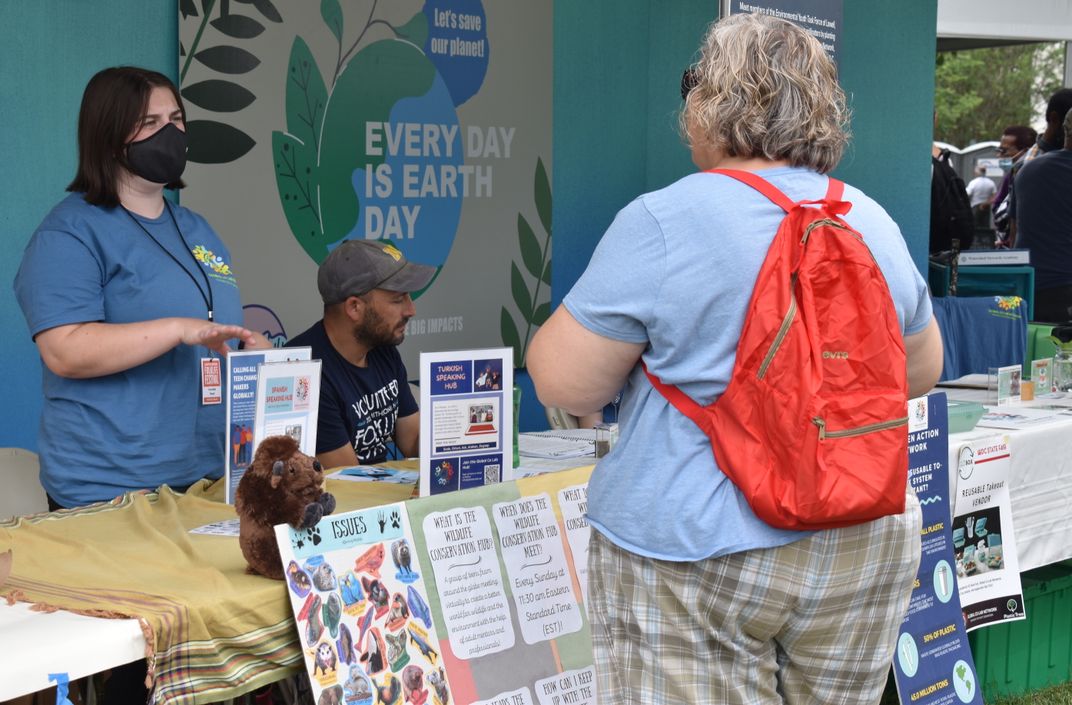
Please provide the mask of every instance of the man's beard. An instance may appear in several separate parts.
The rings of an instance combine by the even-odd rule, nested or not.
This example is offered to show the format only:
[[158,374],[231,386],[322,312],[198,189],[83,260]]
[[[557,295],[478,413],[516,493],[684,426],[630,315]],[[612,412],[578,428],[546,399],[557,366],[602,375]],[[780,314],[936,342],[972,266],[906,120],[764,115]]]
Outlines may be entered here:
[[382,316],[370,305],[365,308],[364,316],[360,325],[354,328],[354,337],[357,342],[370,349],[386,345],[399,345],[404,339],[405,333],[404,329],[396,335],[393,328],[389,326]]

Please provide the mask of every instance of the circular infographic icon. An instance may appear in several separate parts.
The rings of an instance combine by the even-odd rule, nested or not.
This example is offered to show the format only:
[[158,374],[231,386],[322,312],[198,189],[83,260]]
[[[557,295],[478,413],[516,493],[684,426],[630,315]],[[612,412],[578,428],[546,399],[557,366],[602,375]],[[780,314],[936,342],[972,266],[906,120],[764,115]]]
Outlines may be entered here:
[[952,679],[956,693],[960,701],[966,703],[972,702],[975,696],[977,686],[975,674],[965,661],[961,660],[957,660],[954,665]]
[[948,562],[944,560],[940,560],[935,567],[933,573],[933,581],[934,591],[937,599],[943,603],[948,603],[953,594],[954,582],[952,569]]
[[914,638],[908,633],[903,633],[898,640],[897,651],[897,658],[898,664],[901,670],[906,676],[911,677],[915,675],[918,669],[919,663],[919,653]]

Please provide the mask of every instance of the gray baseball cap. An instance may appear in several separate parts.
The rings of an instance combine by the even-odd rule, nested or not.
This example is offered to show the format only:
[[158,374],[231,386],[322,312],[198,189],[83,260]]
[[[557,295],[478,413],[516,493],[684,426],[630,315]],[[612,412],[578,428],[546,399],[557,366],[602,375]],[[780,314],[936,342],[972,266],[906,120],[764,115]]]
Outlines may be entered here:
[[359,296],[377,288],[393,291],[411,293],[426,288],[437,271],[435,267],[411,262],[392,244],[369,240],[346,240],[337,246],[320,265],[318,272],[318,287],[324,303],[329,305],[341,302],[352,296]]

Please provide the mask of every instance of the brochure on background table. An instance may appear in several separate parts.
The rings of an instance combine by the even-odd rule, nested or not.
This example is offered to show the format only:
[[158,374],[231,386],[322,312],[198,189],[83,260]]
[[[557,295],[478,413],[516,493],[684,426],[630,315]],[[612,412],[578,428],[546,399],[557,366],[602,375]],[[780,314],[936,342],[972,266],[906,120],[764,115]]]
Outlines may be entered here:
[[224,394],[226,403],[225,468],[225,485],[226,503],[234,504],[234,494],[239,481],[252,459],[254,446],[253,431],[256,421],[257,368],[259,364],[311,359],[311,347],[261,349],[259,350],[232,351],[227,355]]
[[262,364],[258,366],[256,415],[254,430],[254,448],[268,436],[287,435],[297,440],[300,451],[311,456],[315,455],[318,414],[320,396],[321,360],[305,360]]
[[977,423],[977,427],[1013,430],[1027,428],[1056,421],[1062,421],[1067,420],[1067,416],[1062,414],[1062,407],[1052,408],[1044,408],[1040,406],[1013,406],[1009,405],[995,408],[988,408],[984,414]]
[[997,399],[997,407],[1020,403],[1021,399],[1020,385],[1021,381],[1022,369],[1020,365],[1011,365],[1002,367],[996,369]]
[[1031,364],[1031,378],[1035,384],[1035,390],[1036,396],[1056,391],[1052,381],[1052,376],[1053,358],[1044,358],[1046,359],[1034,360]]
[[958,594],[952,533],[949,528],[948,416],[946,394],[938,393],[909,401],[909,483],[919,500],[922,513],[921,558],[906,617],[900,627],[893,665],[896,683],[901,702],[923,705],[942,703],[983,703],[975,666],[968,642]]
[[1008,487],[1010,456],[1008,436],[997,435],[965,442],[957,451],[956,490],[952,523],[952,533],[960,595],[966,625],[969,631],[987,625],[1026,618]]
[[513,352],[511,347],[427,353],[420,354],[420,473],[419,492],[421,497],[507,481],[513,478]]
[[380,482],[394,484],[416,484],[419,478],[419,471],[414,470],[376,466],[354,466],[341,469],[328,475],[329,478],[340,480],[360,482]]

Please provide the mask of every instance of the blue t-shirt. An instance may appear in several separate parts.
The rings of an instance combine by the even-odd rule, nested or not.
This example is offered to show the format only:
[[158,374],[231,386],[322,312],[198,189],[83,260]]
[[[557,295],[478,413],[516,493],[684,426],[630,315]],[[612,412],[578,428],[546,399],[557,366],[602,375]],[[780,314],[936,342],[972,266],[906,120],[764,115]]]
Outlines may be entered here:
[[[653,373],[706,406],[724,391],[733,370],[736,346],[758,272],[784,212],[753,189],[726,176],[699,172],[637,199],[620,211],[600,242],[587,269],[563,301],[568,310],[585,328],[610,339],[648,345],[642,358]],[[633,552],[663,560],[688,561],[792,542],[808,534],[772,528],[757,518],[735,486],[718,469],[707,436],[652,388],[638,365],[630,375],[620,410],[621,437],[612,452],[598,464],[588,487],[588,513],[591,524],[616,544]],[[907,334],[922,332],[932,315],[925,284],[909,255],[899,228],[879,205],[847,184],[844,198],[854,204],[846,220],[864,236],[890,286],[902,330]],[[824,197],[829,179],[806,169],[785,167],[758,172],[795,201]]]
[[1016,246],[1031,250],[1031,263],[1035,270],[1035,290],[1072,285],[1072,161],[1072,150],[1062,149],[1048,152],[1026,163],[1016,176],[1014,194],[1017,241]]
[[[216,322],[242,324],[242,308],[228,250],[203,218],[183,207],[172,207],[186,247],[166,210],[155,220],[134,215],[159,243],[155,243],[121,207],[107,208],[87,204],[80,193],[68,195],[49,213],[29,241],[13,286],[32,336],[58,326],[87,322],[130,323],[169,317],[207,318],[203,271],[211,285]],[[217,355],[204,347],[180,345],[155,359],[125,371],[89,379],[64,379],[42,365],[44,398],[39,435],[42,486],[58,502],[66,507],[107,500],[133,489],[188,485],[203,477],[220,477],[224,461],[225,418],[223,405],[202,406],[200,358]]]
[[313,358],[322,360],[321,388],[316,449],[317,454],[334,451],[348,444],[353,447],[358,461],[363,464],[381,463],[387,459],[387,444],[393,440],[397,419],[418,412],[418,406],[408,383],[406,369],[395,346],[387,345],[370,350],[366,358],[367,367],[358,367],[339,354],[331,343],[321,319],[309,329],[288,341],[287,347],[310,346]]

